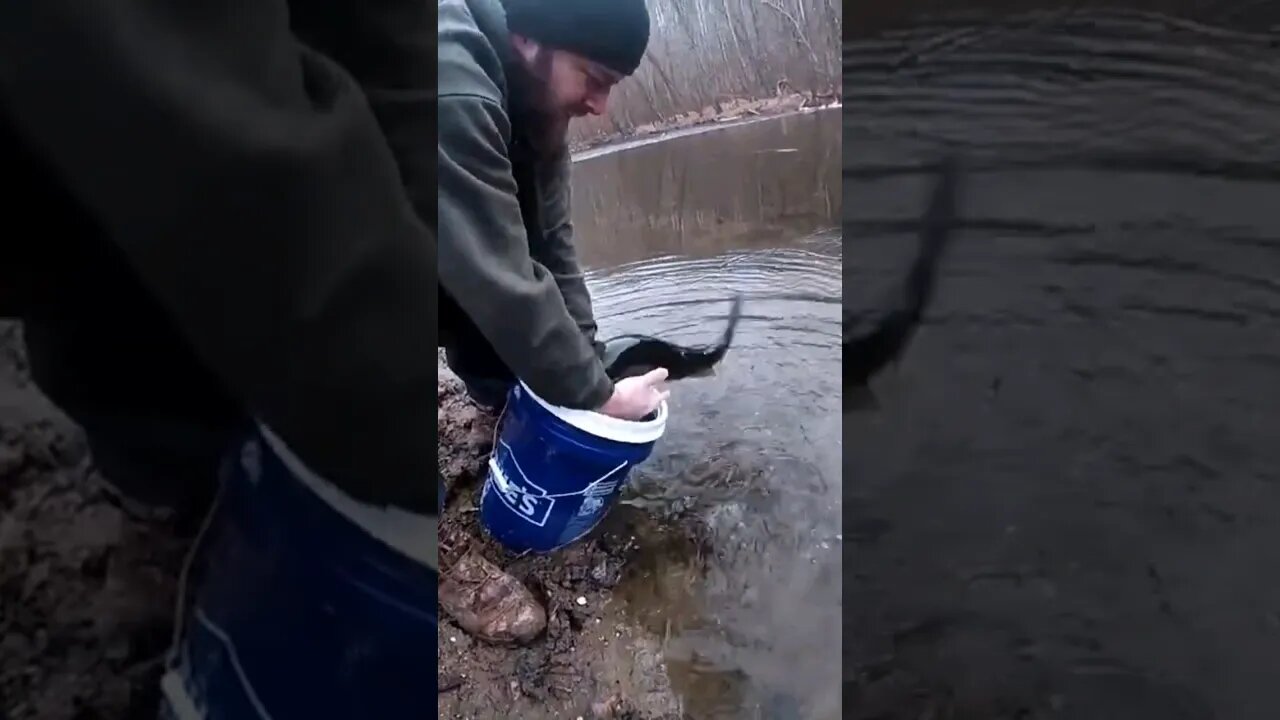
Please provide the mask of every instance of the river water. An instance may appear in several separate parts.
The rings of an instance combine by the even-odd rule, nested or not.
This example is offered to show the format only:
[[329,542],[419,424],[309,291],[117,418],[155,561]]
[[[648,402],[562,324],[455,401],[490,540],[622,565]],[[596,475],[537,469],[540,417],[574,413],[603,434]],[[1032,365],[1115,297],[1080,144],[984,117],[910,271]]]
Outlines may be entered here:
[[679,524],[692,519],[709,530],[698,544],[656,541],[618,591],[629,615],[662,637],[668,673],[690,719],[839,718],[840,645],[832,640],[840,626],[841,421],[839,414],[841,235],[840,119],[838,110],[769,119],[677,137],[580,159],[574,170],[575,223],[581,260],[586,265],[602,337],[639,331],[691,345],[718,341],[733,292],[744,294],[743,318],[732,348],[714,376],[674,383],[668,431],[649,462],[635,472],[634,491],[626,502]]
[[844,512],[847,548],[844,641],[845,708],[854,719],[1021,718],[1260,720],[1280,717],[1275,685],[1280,654],[1280,334],[1280,3],[1223,3],[1215,15],[1234,24],[1211,26],[1150,12],[1069,9],[934,20],[858,32],[845,46],[845,300],[855,312],[873,306],[912,249],[912,226],[930,179],[921,169],[945,151],[964,154],[972,171],[962,204],[963,223],[927,324],[901,365],[877,382],[878,409],[847,414]]

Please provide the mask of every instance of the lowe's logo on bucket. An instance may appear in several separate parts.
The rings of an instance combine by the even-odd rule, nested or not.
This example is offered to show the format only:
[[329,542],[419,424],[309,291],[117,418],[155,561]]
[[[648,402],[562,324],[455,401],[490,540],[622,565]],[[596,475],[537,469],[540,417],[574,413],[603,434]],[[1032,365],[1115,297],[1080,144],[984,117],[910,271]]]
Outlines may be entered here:
[[522,519],[534,525],[541,527],[545,525],[555,504],[555,499],[548,496],[546,490],[529,481],[517,467],[517,473],[521,476],[519,481],[513,480],[502,468],[495,457],[489,459],[489,477],[485,489],[486,494],[491,484],[505,504]]

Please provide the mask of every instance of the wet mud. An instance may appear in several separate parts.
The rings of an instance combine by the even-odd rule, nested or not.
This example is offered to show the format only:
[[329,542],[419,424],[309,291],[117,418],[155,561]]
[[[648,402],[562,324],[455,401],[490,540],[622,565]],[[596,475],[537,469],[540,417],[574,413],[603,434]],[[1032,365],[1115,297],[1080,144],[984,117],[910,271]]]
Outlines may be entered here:
[[1277,386],[1280,363],[1280,215],[1280,144],[1274,131],[1280,100],[1280,12],[1274,3],[1218,3],[1215,13],[1243,21],[1213,25],[1177,15],[1170,13],[1059,7],[1039,12],[937,16],[862,35],[845,46],[846,301],[854,311],[870,311],[913,249],[913,225],[929,183],[927,165],[943,154],[963,154],[970,170],[957,238],[926,323],[901,366],[875,383],[880,409],[847,414],[844,670],[845,710],[860,720],[935,718],[1066,718],[1086,720],[1264,720],[1280,716],[1273,683],[1280,658],[1280,505]]
[[80,431],[45,400],[27,380],[19,327],[12,323],[0,323],[0,717],[10,720],[154,720],[158,705],[157,680],[170,640],[177,576],[187,544],[163,518],[140,516],[122,505],[92,468]]

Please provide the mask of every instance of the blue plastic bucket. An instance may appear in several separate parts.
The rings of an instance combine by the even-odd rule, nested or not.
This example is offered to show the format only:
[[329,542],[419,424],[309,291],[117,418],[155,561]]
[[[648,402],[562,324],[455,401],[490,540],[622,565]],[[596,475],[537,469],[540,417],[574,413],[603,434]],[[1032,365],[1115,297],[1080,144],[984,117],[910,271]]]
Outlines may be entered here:
[[633,467],[646,459],[665,430],[668,410],[664,402],[650,420],[631,422],[588,411],[576,410],[550,405],[521,383],[511,388],[489,464],[480,506],[480,522],[487,532],[511,551],[549,552],[571,544],[586,535],[601,521],[618,498]]
[[178,634],[162,683],[163,717],[178,720],[288,720],[294,718],[365,718],[418,720],[436,713],[438,520],[432,517],[361,504],[307,471],[274,435],[260,427],[225,464],[220,496],[197,542],[190,561],[191,582],[183,585],[186,601],[180,602]]

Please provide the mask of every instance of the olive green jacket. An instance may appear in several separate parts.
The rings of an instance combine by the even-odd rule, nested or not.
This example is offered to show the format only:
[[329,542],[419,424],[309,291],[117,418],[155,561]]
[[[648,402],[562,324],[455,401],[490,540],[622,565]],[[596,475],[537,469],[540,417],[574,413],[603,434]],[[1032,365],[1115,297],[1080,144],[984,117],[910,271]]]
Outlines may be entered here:
[[172,485],[196,484],[200,458],[216,458],[251,418],[265,422],[311,469],[360,499],[430,513],[437,510],[436,415],[436,178],[429,151],[436,134],[434,18],[422,0],[208,0],[170,3],[99,0],[43,0],[0,4],[0,134],[8,230],[0,236],[0,314],[25,320],[34,379],[70,415],[118,436],[131,461]]

